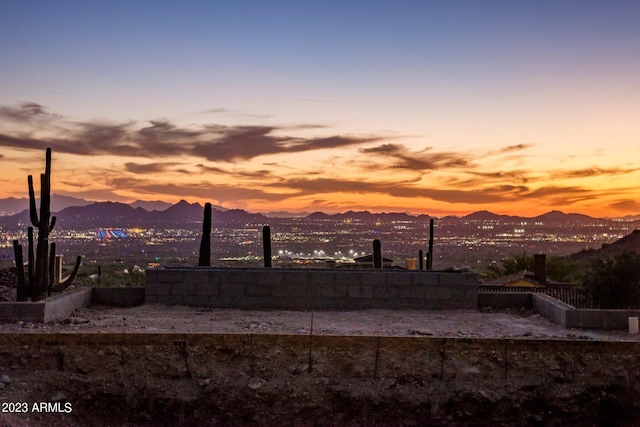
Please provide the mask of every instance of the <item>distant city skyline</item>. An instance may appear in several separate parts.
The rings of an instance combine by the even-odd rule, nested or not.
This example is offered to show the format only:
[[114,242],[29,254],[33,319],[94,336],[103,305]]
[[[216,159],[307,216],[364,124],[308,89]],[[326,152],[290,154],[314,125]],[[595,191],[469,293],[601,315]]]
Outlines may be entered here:
[[640,55],[638,51],[640,2],[620,1],[465,2],[461,1],[339,2],[182,2],[5,2],[0,25],[0,198],[27,196],[26,176],[43,172],[45,147],[53,147],[53,193],[92,200],[130,202],[142,200],[205,202],[254,212],[366,210],[434,215],[463,215],[480,210],[531,217],[553,210],[582,213],[600,218],[640,214]]

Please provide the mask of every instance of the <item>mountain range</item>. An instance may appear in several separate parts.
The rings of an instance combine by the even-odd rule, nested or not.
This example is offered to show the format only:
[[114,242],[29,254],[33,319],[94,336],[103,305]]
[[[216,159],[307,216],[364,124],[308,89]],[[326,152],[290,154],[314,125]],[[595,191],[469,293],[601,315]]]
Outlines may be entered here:
[[[203,206],[198,203],[190,203],[183,200],[173,205],[160,201],[137,201],[130,204],[115,202],[94,202],[53,194],[51,207],[61,227],[69,229],[80,229],[106,227],[171,226],[178,224],[201,223],[203,218]],[[429,215],[413,215],[406,213],[373,213],[366,211],[350,211],[343,213],[331,214],[316,212],[304,216],[285,212],[274,212],[273,216],[257,213],[251,213],[238,209],[227,209],[214,205],[212,211],[213,223],[243,223],[266,224],[271,220],[277,218],[304,218],[316,220],[387,222],[394,221],[429,221]],[[501,215],[486,211],[478,211],[462,217],[449,216],[437,219],[444,222],[453,221],[491,221],[514,222],[523,221],[583,224],[595,221],[609,221],[609,219],[600,219],[581,214],[553,211],[534,217],[526,217]],[[29,222],[28,199],[0,199],[0,212],[14,212],[0,216],[0,225],[7,229],[12,229]]]

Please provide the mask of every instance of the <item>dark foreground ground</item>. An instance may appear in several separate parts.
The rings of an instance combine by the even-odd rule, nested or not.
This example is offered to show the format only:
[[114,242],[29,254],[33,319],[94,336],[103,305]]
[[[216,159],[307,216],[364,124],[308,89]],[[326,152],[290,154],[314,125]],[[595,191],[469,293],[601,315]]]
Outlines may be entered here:
[[559,328],[534,313],[520,310],[496,313],[469,311],[437,312],[370,310],[347,312],[301,312],[221,310],[149,305],[128,309],[97,307],[81,310],[54,324],[5,324],[0,326],[0,426],[218,426],[237,425],[260,426],[431,426],[629,426],[640,425],[640,341],[624,332],[570,331]]

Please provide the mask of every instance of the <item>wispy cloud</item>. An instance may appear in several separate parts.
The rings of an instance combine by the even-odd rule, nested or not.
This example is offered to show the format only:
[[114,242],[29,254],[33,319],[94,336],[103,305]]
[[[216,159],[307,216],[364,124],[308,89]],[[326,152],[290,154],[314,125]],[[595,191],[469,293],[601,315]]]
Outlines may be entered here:
[[498,151],[500,152],[498,153],[509,153],[513,152],[520,151],[530,148],[533,144],[518,144],[516,145],[512,145],[504,147]]
[[141,194],[148,194],[153,195],[160,194],[171,195],[184,198],[186,197],[197,198],[201,200],[214,200],[220,203],[231,201],[258,200],[275,201],[285,200],[291,197],[291,193],[283,192],[279,193],[265,190],[258,188],[252,188],[223,184],[218,184],[207,182],[178,184],[168,183],[158,183],[153,180],[121,177],[107,180],[106,184],[111,187],[117,188],[120,190],[127,190],[134,191]]
[[597,177],[607,175],[624,175],[635,172],[640,170],[640,168],[624,168],[620,167],[608,168],[593,167],[589,168],[568,170],[561,170],[553,171],[550,175],[552,179],[565,179],[574,178]]
[[37,103],[31,102],[24,102],[15,107],[0,106],[0,118],[11,120],[17,122],[32,122],[46,120],[44,121],[59,119],[63,116],[49,113],[45,107]]
[[[319,138],[306,138],[283,134],[287,131],[322,127],[317,125],[304,125],[295,127],[277,126],[228,126],[212,124],[190,127],[179,127],[167,120],[151,120],[147,126],[139,127],[136,122],[114,123],[99,121],[57,123],[49,128],[41,128],[39,132],[22,133],[0,128],[0,146],[25,150],[41,150],[50,145],[57,152],[88,156],[101,155],[131,156],[149,158],[157,158],[183,156],[196,156],[210,161],[233,162],[252,159],[259,156],[322,150],[360,145],[383,140],[382,136],[331,135]],[[45,107],[33,102],[15,107],[0,107],[0,115],[18,123],[27,124],[37,117],[45,117],[52,122],[62,117],[47,113]]]
[[610,204],[610,207],[617,210],[635,213],[640,213],[640,203],[636,200],[624,199],[626,200],[621,200]]
[[472,162],[472,158],[469,154],[453,152],[435,152],[432,147],[419,151],[411,151],[405,145],[388,143],[376,147],[366,148],[360,148],[360,152],[364,154],[369,154],[391,159],[390,162],[376,163],[375,167],[389,168],[394,169],[405,169],[415,171],[427,171],[438,170],[444,168],[453,168],[468,167]]
[[153,163],[141,164],[133,162],[128,162],[124,164],[126,171],[131,172],[137,174],[154,174],[160,172],[164,172],[180,164],[180,163],[169,162],[165,163]]

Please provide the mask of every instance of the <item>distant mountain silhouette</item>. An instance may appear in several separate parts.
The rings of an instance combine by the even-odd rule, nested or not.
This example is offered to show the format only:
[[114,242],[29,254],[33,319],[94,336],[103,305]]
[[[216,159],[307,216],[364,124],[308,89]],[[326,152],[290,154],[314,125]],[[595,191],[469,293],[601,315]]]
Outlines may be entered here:
[[[183,200],[173,205],[162,201],[148,201],[138,200],[130,204],[111,202],[94,202],[67,196],[52,194],[51,210],[60,214],[69,208],[96,205],[105,209],[103,213],[87,210],[87,217],[96,218],[100,217],[103,221],[110,216],[115,219],[107,223],[116,223],[119,216],[130,215],[129,219],[122,219],[121,222],[151,221],[157,225],[168,221],[172,224],[182,221],[202,221],[203,207],[198,203],[189,203]],[[266,214],[251,214],[239,209],[229,210],[220,206],[212,205],[214,219],[222,222],[239,221],[267,223],[270,218],[306,218],[312,220],[327,220],[386,221],[428,221],[431,217],[425,214],[417,215],[396,212],[384,213],[374,213],[367,211],[349,211],[342,213],[329,214],[321,212],[314,212],[310,214],[281,212],[273,212]],[[556,210],[534,217],[502,215],[485,210],[481,210],[462,217],[446,216],[436,220],[451,222],[462,220],[491,221],[532,221],[585,224],[598,218],[576,213],[565,213]],[[28,209],[28,198],[10,198],[0,199],[0,223],[12,221],[5,217],[16,215]],[[70,210],[63,215],[59,215],[60,220],[68,214],[83,216],[83,211]],[[629,221],[640,217],[636,215],[617,219]],[[125,206],[131,207],[132,211],[126,211]],[[599,218],[606,220],[616,220],[611,218]],[[117,208],[124,211],[110,211]],[[145,216],[145,212],[153,215]],[[28,215],[20,217],[28,219]],[[4,220],[1,212],[5,213]]]
[[100,202],[85,206],[77,206],[66,208],[59,212],[55,213],[60,227],[69,229],[100,228],[138,226],[145,224],[148,219],[148,212],[141,208],[134,208],[124,203],[112,202]]
[[584,250],[569,256],[570,259],[577,261],[588,261],[594,259],[601,259],[614,257],[619,254],[625,251],[634,251],[640,253],[640,230],[634,230],[633,232],[614,242],[609,244],[605,244],[599,249]]
[[347,220],[354,220],[359,221],[374,222],[378,220],[387,222],[394,221],[416,221],[424,220],[428,221],[430,217],[426,215],[421,215],[417,216],[404,213],[372,213],[368,211],[348,211],[344,213],[328,214],[321,212],[315,212],[307,216],[306,219],[319,220],[336,220],[340,221]]
[[512,219],[513,217],[506,215],[501,215],[490,212],[486,210],[478,211],[462,217],[462,219],[469,220],[492,221],[503,220],[508,219]]
[[[155,210],[150,212],[141,207],[135,208],[127,204],[115,202],[99,202],[84,206],[69,207],[53,214],[57,217],[58,228],[72,229],[118,228],[137,227],[156,227],[161,228],[178,227],[193,228],[202,224],[204,209],[199,203],[190,203],[183,200],[162,211]],[[243,223],[268,224],[269,219],[263,215],[249,213],[243,210],[228,210],[224,211],[212,209],[212,223]],[[30,223],[29,212],[27,208],[18,214],[0,217],[0,225],[8,230],[23,229],[19,224]]]
[[25,198],[17,198],[12,197],[0,200],[0,213],[4,213],[5,215],[9,215],[17,213],[22,211],[28,208],[29,201]]
[[203,206],[198,203],[190,203],[184,200],[180,200],[180,201],[161,212],[157,212],[156,215],[163,218],[175,220],[179,219],[189,221],[198,220],[202,221],[204,209]]
[[560,211],[555,210],[530,219],[547,222],[548,221],[558,222],[562,222],[581,223],[590,222],[594,220],[594,218],[586,215],[574,213],[564,213]]
[[[263,214],[269,218],[302,218],[307,217],[311,214],[308,212],[297,212],[277,211],[273,211],[264,213]],[[218,209],[220,209],[219,206]]]
[[306,217],[307,219],[318,220],[324,220],[335,219],[334,216],[319,211],[310,214]]
[[140,207],[150,212],[155,210],[159,211],[163,211],[172,206],[172,204],[167,202],[156,200],[158,201],[151,201],[137,200],[129,204],[131,207],[136,208]]
[[[51,194],[51,210],[54,212],[60,211],[68,207],[75,206],[85,206],[96,202],[57,194]],[[4,212],[9,215],[21,212],[24,210],[29,208],[29,198],[15,198],[11,197],[4,199],[0,199],[0,213]],[[36,197],[37,203],[39,206],[39,197]],[[35,196],[38,196],[37,191]]]

